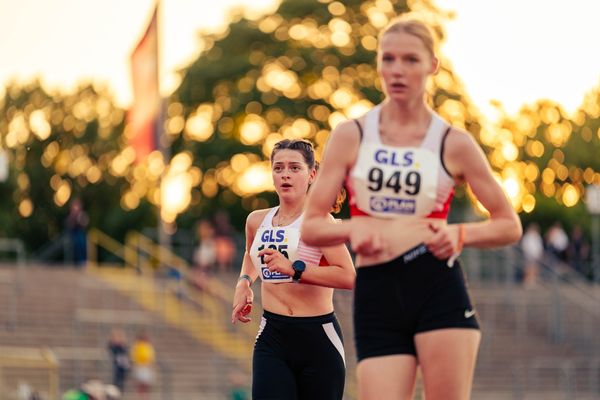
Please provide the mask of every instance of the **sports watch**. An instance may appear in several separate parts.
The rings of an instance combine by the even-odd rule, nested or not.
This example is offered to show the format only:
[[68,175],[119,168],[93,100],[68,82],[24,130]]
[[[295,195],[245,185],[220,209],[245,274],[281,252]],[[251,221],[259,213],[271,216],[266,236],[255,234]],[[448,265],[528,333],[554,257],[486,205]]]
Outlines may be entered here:
[[306,268],[306,264],[304,261],[300,260],[296,260],[292,263],[292,267],[294,271],[294,274],[292,278],[293,282],[299,282],[301,278],[302,273],[304,272]]

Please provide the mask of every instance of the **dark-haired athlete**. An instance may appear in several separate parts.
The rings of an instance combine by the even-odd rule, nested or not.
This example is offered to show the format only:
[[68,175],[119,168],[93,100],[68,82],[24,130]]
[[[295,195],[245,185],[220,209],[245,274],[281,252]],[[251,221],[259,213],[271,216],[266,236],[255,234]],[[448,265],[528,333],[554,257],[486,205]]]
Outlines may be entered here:
[[354,285],[355,271],[349,252],[343,243],[329,247],[308,246],[300,235],[300,225],[303,218],[303,209],[309,186],[315,178],[316,166],[313,147],[309,142],[301,140],[282,140],[275,145],[271,157],[273,179],[280,203],[277,207],[251,212],[246,221],[246,249],[233,302],[232,321],[249,322],[248,314],[254,297],[250,284],[260,275],[261,281],[263,314],[253,353],[252,399],[283,399],[325,400],[342,399],[345,380],[345,364],[342,334],[333,309],[333,288],[351,289]]

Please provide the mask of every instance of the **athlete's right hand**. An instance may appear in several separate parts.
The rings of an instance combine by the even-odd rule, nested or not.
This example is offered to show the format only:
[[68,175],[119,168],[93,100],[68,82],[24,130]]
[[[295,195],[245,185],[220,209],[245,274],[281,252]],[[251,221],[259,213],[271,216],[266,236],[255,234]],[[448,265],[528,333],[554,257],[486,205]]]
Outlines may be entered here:
[[355,218],[352,220],[352,227],[350,235],[350,242],[352,249],[355,253],[367,256],[374,256],[380,253],[384,250],[386,243],[382,235],[382,233],[373,222],[373,220],[359,218]]
[[233,303],[233,309],[231,319],[232,317],[231,321],[234,325],[238,320],[244,323],[251,321],[251,317],[247,317],[251,310],[253,301],[253,292],[251,288],[246,284],[241,283],[236,286]]

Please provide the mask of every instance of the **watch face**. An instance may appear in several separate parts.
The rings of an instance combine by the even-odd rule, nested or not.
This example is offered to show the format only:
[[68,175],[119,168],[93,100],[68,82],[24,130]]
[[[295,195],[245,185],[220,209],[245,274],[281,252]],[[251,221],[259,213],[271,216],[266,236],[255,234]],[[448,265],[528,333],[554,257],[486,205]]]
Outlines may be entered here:
[[297,260],[292,263],[292,268],[296,271],[301,272],[305,270],[306,266],[306,264],[301,260]]

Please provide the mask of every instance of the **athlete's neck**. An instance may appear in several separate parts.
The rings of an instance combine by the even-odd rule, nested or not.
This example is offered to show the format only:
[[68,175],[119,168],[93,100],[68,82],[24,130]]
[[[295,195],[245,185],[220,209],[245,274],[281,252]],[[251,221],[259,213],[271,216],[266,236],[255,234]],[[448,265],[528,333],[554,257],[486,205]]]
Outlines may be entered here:
[[289,203],[281,202],[278,210],[276,214],[280,219],[284,219],[289,220],[290,218],[299,216],[302,213],[303,209],[304,202],[296,203]]
[[285,226],[290,224],[296,220],[300,215],[304,209],[302,207],[298,208],[297,206],[293,208],[289,207],[284,209],[282,204],[279,208],[275,214],[273,218],[273,226]]
[[428,125],[431,118],[431,110],[423,101],[399,102],[387,99],[382,103],[381,114],[381,121],[385,121],[386,123],[404,125]]

